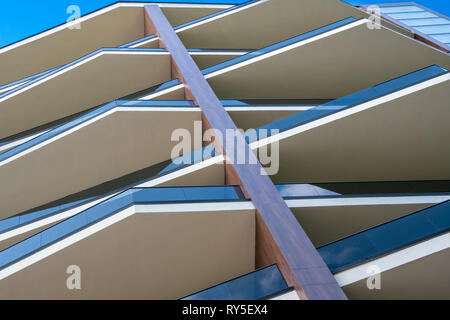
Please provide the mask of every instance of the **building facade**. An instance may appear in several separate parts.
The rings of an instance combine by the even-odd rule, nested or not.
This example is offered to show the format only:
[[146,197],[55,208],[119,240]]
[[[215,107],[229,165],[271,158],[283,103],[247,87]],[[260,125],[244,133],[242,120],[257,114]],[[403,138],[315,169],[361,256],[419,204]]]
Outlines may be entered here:
[[146,3],[119,2],[55,28],[0,49],[0,299],[175,299],[276,300],[415,299],[449,299],[450,223],[450,154],[449,53],[450,19],[411,2],[358,8],[337,0],[256,0],[237,5]]

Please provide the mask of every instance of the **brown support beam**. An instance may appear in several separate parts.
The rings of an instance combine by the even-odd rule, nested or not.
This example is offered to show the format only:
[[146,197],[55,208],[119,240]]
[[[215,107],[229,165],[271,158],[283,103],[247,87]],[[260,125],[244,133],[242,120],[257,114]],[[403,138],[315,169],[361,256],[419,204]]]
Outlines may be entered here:
[[[346,299],[345,295],[321,257],[268,176],[261,174],[263,168],[241,134],[237,134],[234,143],[223,139],[220,151],[229,156],[235,152],[234,145],[242,146],[243,150],[238,152],[245,152],[246,160],[243,164],[231,161],[230,168],[235,171],[235,178],[239,179],[243,191],[249,195],[256,209],[257,242],[256,264],[266,264],[276,262],[280,268],[288,284],[295,287],[301,299]],[[236,126],[224,108],[168,21],[157,4],[145,6],[148,17],[146,21],[146,29],[158,36],[160,40],[160,45],[169,51],[177,67],[179,80],[185,84],[187,92],[186,97],[191,97],[201,109],[208,123],[215,131],[217,136],[226,137],[227,130],[237,130]]]

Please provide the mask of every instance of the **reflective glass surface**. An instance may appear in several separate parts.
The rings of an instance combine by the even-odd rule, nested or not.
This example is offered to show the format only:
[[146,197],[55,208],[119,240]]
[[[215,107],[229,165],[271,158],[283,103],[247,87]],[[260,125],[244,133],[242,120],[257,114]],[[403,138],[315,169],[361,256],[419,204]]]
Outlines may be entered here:
[[411,214],[347,237],[319,248],[318,251],[332,272],[335,273],[366,262],[426,239],[448,231],[450,230],[450,200]]
[[321,105],[317,107],[301,112],[260,127],[259,129],[266,129],[262,132],[271,132],[272,129],[276,129],[281,132],[312,121],[345,109],[380,97],[413,85],[433,78],[449,72],[447,70],[434,64],[433,66],[428,67],[366,89],[357,92]]
[[288,288],[283,278],[276,265],[271,265],[231,280],[193,294],[183,298],[180,300],[256,300],[265,298],[276,294],[287,289]]

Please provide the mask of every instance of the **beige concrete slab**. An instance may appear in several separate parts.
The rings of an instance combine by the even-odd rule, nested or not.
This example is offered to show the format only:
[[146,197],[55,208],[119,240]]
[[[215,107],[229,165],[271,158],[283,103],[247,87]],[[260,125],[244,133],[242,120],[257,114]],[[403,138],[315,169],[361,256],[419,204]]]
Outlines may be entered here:
[[0,111],[2,115],[0,119],[0,137],[6,137],[20,132],[111,101],[132,93],[152,86],[170,79],[170,58],[168,54],[163,53],[146,52],[142,54],[119,53],[117,51],[110,53],[100,53],[91,59],[86,59],[79,63],[72,69],[66,68],[55,76],[45,78],[42,83],[28,87],[18,94],[8,96],[0,99]]
[[[75,243],[51,255],[0,281],[0,299],[175,299],[227,280],[254,270],[255,240],[254,210],[234,210],[228,211],[156,213],[137,213]],[[68,290],[66,284],[68,276],[66,272],[68,265],[78,265],[81,270],[81,290]]]
[[342,238],[395,219],[428,207],[434,205],[427,203],[417,203],[413,204],[369,205],[314,207],[290,208],[315,246],[319,247]]
[[450,82],[446,81],[405,96],[318,126],[294,135],[280,141],[279,173],[271,177],[275,183],[327,181],[331,182],[348,181],[389,181],[450,179],[450,149],[446,147],[450,131],[447,121],[450,115],[447,96],[450,88]]
[[[171,150],[179,141],[170,141],[173,130],[180,128],[193,131],[194,121],[200,121],[201,117],[200,112],[195,110],[183,112],[147,111],[133,112],[121,111],[113,113],[80,129],[62,137],[31,152],[23,153],[19,158],[0,164],[0,217],[5,218],[40,205],[44,204],[150,166],[171,158]],[[193,140],[195,135],[191,134]]]

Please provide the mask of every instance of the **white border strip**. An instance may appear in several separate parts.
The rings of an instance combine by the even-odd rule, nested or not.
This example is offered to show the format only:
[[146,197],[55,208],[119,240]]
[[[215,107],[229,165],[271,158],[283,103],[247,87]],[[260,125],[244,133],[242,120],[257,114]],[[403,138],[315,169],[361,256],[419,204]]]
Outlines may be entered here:
[[222,202],[209,202],[187,203],[154,204],[136,204],[135,207],[136,213],[159,213],[182,212],[194,212],[217,211],[224,211],[247,210],[251,210],[255,209],[254,205],[249,201],[232,201],[228,202],[224,201]]
[[31,80],[25,80],[27,81],[23,81],[14,85],[11,85],[6,87],[2,89],[0,89],[0,94],[3,93],[4,93],[13,89],[30,81]]
[[224,155],[218,155],[211,158],[188,166],[162,176],[140,184],[136,185],[135,188],[146,187],[152,187],[169,181],[191,173],[204,168],[211,166],[211,165],[220,163],[224,161]]
[[52,129],[48,129],[28,136],[11,141],[11,142],[4,145],[0,146],[0,152],[5,151],[12,148],[24,143],[51,130]]
[[290,199],[286,200],[286,204],[291,208],[312,207],[348,206],[357,206],[380,205],[392,205],[415,204],[434,204],[446,201],[450,199],[450,195],[443,195],[427,196],[403,196],[381,197],[348,197],[328,198],[322,199],[318,198],[310,199]]
[[[128,3],[117,3],[106,7],[81,17],[75,21],[81,23],[103,14],[121,7],[143,7],[146,5],[157,5],[163,8],[211,8],[226,9],[231,7],[234,5],[212,4],[201,4],[161,3]],[[1,54],[16,48],[35,41],[60,31],[66,29],[70,23],[66,23],[25,39],[0,49],[0,54]]]
[[380,268],[380,272],[384,272],[425,257],[443,250],[450,248],[450,232],[419,243],[404,249],[355,267],[335,274],[334,276],[339,285],[343,287],[364,279],[370,276],[367,272],[367,268],[370,266],[375,265]]
[[267,300],[300,300],[300,299],[295,289],[292,289],[292,290],[279,295],[273,297]]
[[295,105],[289,106],[260,106],[254,107],[250,105],[251,106],[225,106],[224,109],[229,112],[237,111],[235,112],[244,111],[305,111],[313,108],[317,106],[316,105],[312,106],[293,106]]
[[150,94],[139,98],[136,100],[150,100],[168,93],[184,88],[185,85],[183,84],[178,84],[178,85],[170,87],[166,89],[156,92]]

